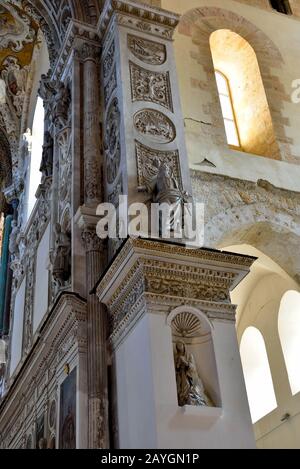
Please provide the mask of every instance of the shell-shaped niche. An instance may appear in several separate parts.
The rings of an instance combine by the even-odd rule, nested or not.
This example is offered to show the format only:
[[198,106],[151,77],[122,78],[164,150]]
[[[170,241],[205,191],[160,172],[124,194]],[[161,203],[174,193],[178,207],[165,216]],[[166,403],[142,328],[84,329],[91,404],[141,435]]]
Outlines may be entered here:
[[209,327],[207,325],[200,322],[199,318],[192,313],[188,312],[182,312],[176,316],[172,322],[172,332],[174,336],[185,338],[192,338],[201,337],[206,335],[210,333]]

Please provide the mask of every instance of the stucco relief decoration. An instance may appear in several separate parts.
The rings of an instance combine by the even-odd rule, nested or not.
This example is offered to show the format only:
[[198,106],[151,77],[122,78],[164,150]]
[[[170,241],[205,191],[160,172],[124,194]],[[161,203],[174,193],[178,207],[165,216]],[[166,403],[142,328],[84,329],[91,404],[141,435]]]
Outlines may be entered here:
[[7,3],[6,3],[5,7],[1,5],[0,8],[0,49],[4,49],[9,48],[18,53],[22,49],[25,44],[32,43],[35,39],[36,34],[34,30],[30,24],[30,20],[27,16],[20,13],[17,10]]
[[111,185],[116,178],[119,170],[120,164],[121,155],[120,148],[120,138],[119,131],[121,118],[117,98],[115,98],[112,102],[108,111],[107,116],[106,122],[105,143],[104,147],[106,155],[106,162],[107,180]]
[[136,141],[136,156],[137,162],[138,182],[139,190],[143,190],[152,193],[157,180],[159,170],[162,164],[167,164],[170,169],[180,188],[182,187],[182,183],[179,160],[179,154],[177,150],[173,151],[160,151],[149,148]]
[[165,107],[173,112],[173,110],[169,72],[164,73],[164,72],[159,73],[145,69],[134,64],[135,63],[130,62],[130,72],[132,96],[133,102],[138,101],[143,101],[155,103]]
[[134,123],[136,130],[153,141],[159,143],[166,144],[171,142],[175,139],[176,135],[175,127],[169,118],[162,113],[158,111],[151,109],[145,109],[136,113],[134,117]]
[[153,65],[161,65],[165,63],[166,59],[166,48],[164,44],[162,44],[135,36],[131,35],[128,35],[128,47],[133,55],[137,58],[143,62]]
[[2,63],[3,70],[0,77],[4,80],[6,87],[7,98],[9,97],[15,109],[17,116],[21,117],[23,111],[23,107],[24,101],[26,94],[26,89],[27,81],[29,70],[29,66],[20,67],[21,66],[17,58],[13,56],[8,56]]

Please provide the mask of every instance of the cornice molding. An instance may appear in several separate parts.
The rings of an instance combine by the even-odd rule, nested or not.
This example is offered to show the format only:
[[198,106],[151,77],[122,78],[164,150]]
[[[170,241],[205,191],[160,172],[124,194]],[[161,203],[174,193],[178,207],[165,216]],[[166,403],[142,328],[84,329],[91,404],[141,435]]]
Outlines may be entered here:
[[[115,17],[117,22],[131,28],[146,32],[155,35],[162,36],[166,39],[172,40],[174,30],[179,23],[180,15],[134,0],[107,0],[105,4],[97,26],[97,30],[101,39],[105,36],[112,19]],[[164,27],[164,30],[157,29],[157,26]],[[127,17],[127,21],[123,20]]]

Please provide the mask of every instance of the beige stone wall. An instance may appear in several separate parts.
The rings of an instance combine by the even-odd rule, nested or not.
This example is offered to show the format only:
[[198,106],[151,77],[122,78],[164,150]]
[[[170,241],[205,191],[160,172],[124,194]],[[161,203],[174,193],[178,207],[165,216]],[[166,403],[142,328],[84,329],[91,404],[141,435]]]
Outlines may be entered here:
[[[282,15],[272,10],[268,1],[202,0],[162,0],[162,7],[176,12],[183,16],[175,37],[175,49],[189,160],[192,171],[193,192],[196,200],[205,202],[207,224],[206,229],[206,245],[224,249],[238,244],[237,251],[241,251],[241,245],[247,244],[246,253],[251,254],[253,245],[276,262],[277,267],[261,267],[260,275],[251,277],[244,291],[234,297],[234,301],[239,304],[238,333],[240,339],[247,326],[256,326],[262,333],[266,343],[278,405],[277,409],[255,425],[257,444],[259,448],[299,448],[299,395],[292,396],[278,333],[278,316],[280,300],[286,291],[292,289],[299,291],[300,260],[297,254],[299,243],[299,223],[298,202],[300,190],[300,104],[296,105],[291,100],[292,82],[300,77],[300,21],[295,15],[300,13],[300,1],[290,1],[294,16]],[[246,39],[253,48],[256,54],[265,90],[281,160],[272,159],[250,153],[234,151],[227,146],[221,111],[213,71],[213,63],[208,43],[211,32],[219,29],[229,29]],[[292,418],[286,422],[281,422],[282,416],[288,412]],[[214,167],[210,166],[203,159],[213,163]],[[272,186],[289,190],[282,191]]]
[[[175,50],[183,113],[185,119],[186,139],[191,169],[223,174],[256,182],[259,178],[266,179],[276,186],[299,191],[300,163],[300,135],[298,131],[300,124],[300,106],[293,103],[291,99],[293,81],[298,78],[300,66],[300,25],[293,17],[262,10],[233,0],[188,0],[184,2],[177,0],[162,0],[162,7],[176,12],[182,16],[175,38]],[[212,32],[219,29],[228,29],[244,37],[254,49],[258,61],[269,107],[277,143],[279,147],[281,161],[273,161],[253,154],[231,150],[227,145],[224,127],[215,81],[209,39]],[[214,167],[202,163],[205,159],[210,161]]]

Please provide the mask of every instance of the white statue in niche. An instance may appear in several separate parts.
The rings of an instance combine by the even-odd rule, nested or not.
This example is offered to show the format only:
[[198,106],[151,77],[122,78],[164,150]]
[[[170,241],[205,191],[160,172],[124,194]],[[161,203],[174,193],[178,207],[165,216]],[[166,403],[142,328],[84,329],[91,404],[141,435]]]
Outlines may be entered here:
[[194,406],[200,406],[213,407],[214,405],[205,391],[203,383],[198,373],[194,357],[192,353],[187,353],[185,343],[181,341],[176,343],[175,363],[178,401],[180,407],[187,405]]

